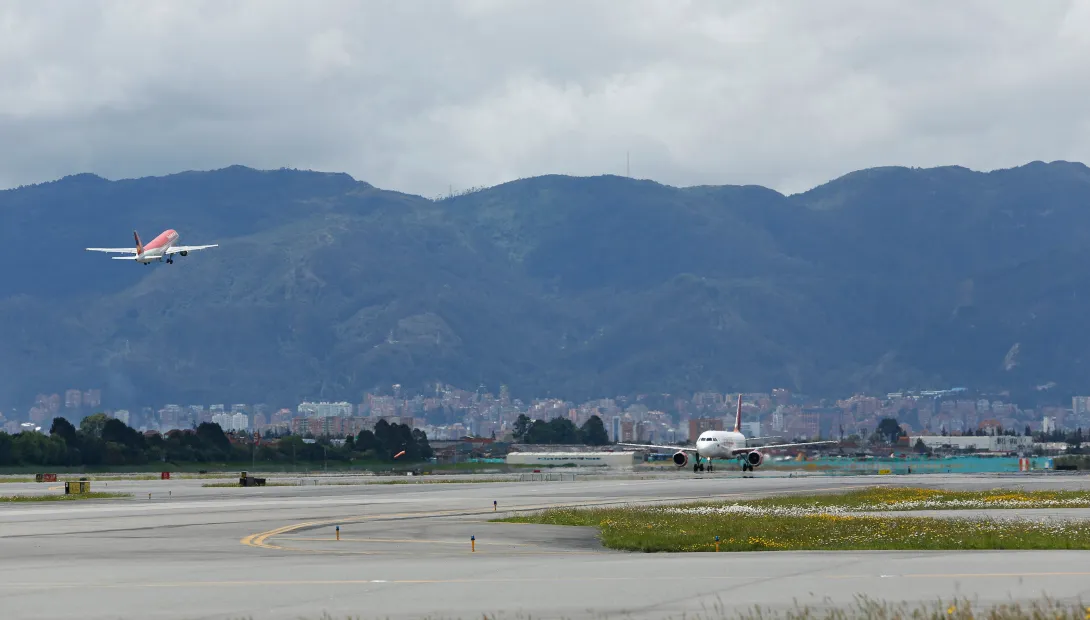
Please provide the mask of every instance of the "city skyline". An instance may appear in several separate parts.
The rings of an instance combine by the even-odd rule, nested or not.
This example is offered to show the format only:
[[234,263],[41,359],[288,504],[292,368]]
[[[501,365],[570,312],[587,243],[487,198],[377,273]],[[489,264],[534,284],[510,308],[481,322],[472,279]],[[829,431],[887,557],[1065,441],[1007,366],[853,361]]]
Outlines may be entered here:
[[[395,383],[387,392],[366,392],[357,404],[346,401],[303,401],[292,407],[275,407],[261,403],[167,404],[136,409],[101,407],[102,393],[97,387],[85,390],[69,389],[62,393],[40,394],[31,410],[35,418],[0,417],[0,427],[10,433],[22,431],[26,422],[45,430],[53,417],[82,417],[100,411],[144,432],[161,432],[195,427],[204,422],[215,422],[226,431],[342,437],[370,428],[380,419],[422,429],[432,439],[458,439],[462,437],[508,437],[519,414],[542,420],[565,417],[578,427],[595,415],[602,419],[611,441],[635,441],[684,442],[704,430],[721,429],[733,415],[734,392],[697,392],[688,397],[662,394],[601,398],[578,402],[557,398],[516,399],[502,385],[495,395],[484,384],[471,391],[440,383],[432,394],[406,393]],[[1073,396],[1070,407],[1049,406],[1022,408],[999,395],[978,395],[964,388],[892,392],[881,395],[856,394],[831,402],[778,388],[768,392],[743,392],[743,429],[750,437],[776,432],[795,439],[842,438],[873,433],[882,418],[894,418],[909,434],[970,434],[1008,429],[1044,432],[1090,427],[1090,396]]]

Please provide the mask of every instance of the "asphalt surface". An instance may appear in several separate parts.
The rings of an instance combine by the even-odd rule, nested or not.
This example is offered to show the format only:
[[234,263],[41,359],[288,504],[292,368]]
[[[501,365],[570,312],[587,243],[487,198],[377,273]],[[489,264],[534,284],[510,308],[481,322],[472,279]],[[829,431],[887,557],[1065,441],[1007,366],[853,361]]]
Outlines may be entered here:
[[[592,530],[486,522],[497,515],[552,506],[754,497],[787,492],[829,491],[876,484],[904,484],[965,489],[1014,488],[1090,489],[1090,477],[1061,475],[944,475],[798,478],[720,473],[701,477],[680,473],[653,479],[612,479],[569,482],[513,482],[470,484],[317,485],[252,488],[206,488],[200,480],[94,482],[93,489],[134,493],[131,499],[50,503],[0,504],[0,613],[4,618],[321,618],[324,613],[334,618],[504,618],[721,618],[736,610],[804,604],[851,604],[857,594],[908,602],[967,595],[984,603],[1052,596],[1090,600],[1090,552],[804,552],[665,554],[625,553],[601,549]],[[0,494],[59,493],[60,483],[0,483]]]

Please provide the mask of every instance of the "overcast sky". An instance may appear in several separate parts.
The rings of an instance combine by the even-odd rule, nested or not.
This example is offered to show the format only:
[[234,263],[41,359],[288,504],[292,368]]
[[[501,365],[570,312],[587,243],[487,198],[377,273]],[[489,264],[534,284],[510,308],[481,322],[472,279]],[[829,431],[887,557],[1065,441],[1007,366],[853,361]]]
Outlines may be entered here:
[[34,183],[87,171],[114,179],[241,164],[262,168],[293,167],[345,172],[377,186],[427,195],[548,173],[624,174],[626,151],[631,153],[631,175],[674,185],[750,183],[796,192],[859,168],[883,165],[961,165],[984,170],[1058,159],[1090,161],[1090,2],[1059,0],[858,1],[508,0],[329,2],[320,0],[69,2],[43,0],[0,3],[0,187]]

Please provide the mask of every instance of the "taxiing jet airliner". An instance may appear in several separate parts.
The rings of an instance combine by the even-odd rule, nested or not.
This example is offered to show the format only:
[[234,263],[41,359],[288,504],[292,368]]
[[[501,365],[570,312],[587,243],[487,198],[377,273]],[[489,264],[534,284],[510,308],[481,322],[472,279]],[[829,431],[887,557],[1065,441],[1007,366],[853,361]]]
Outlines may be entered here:
[[[773,449],[837,443],[836,441],[824,441],[766,445],[751,447],[747,445],[747,439],[741,431],[741,415],[742,397],[740,393],[738,399],[735,426],[733,431],[708,430],[700,434],[694,448],[673,446],[619,443],[620,446],[673,450],[678,450],[671,459],[679,467],[685,467],[689,461],[689,452],[695,455],[694,472],[706,469],[701,461],[702,457],[708,460],[707,470],[712,472],[711,458],[727,459],[738,458],[741,462],[743,471],[752,471],[763,463],[764,456],[760,449]],[[767,438],[750,438],[754,440]]]
[[215,247],[219,244],[192,246],[184,246],[174,245],[180,236],[174,229],[168,229],[155,238],[146,247],[142,244],[138,234],[134,229],[135,248],[85,248],[89,251],[129,254],[129,256],[113,256],[113,260],[131,260],[147,264],[154,261],[173,263],[173,255],[187,256],[189,252]]

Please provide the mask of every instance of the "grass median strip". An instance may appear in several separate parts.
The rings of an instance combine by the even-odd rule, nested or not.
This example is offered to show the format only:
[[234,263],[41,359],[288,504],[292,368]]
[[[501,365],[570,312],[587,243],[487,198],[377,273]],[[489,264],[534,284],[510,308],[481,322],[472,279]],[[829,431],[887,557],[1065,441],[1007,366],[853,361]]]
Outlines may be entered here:
[[963,549],[1090,549],[1090,521],[1042,520],[994,520],[975,518],[932,518],[859,514],[871,511],[904,511],[916,509],[971,508],[1046,508],[1090,506],[1090,493],[990,491],[964,493],[905,488],[877,488],[832,495],[789,496],[730,503],[699,503],[674,506],[568,509],[556,509],[498,520],[506,522],[598,527],[603,545],[613,549],[652,552],[682,552],[715,551],[718,544],[719,551],[813,550],[940,550]]
[[980,491],[954,491],[915,487],[871,487],[842,493],[786,496],[780,496],[742,502],[737,505],[759,508],[788,508],[817,511],[872,512],[889,511],[981,509],[1054,508],[1090,508],[1090,491],[1024,491],[1016,489],[996,489]]
[[0,496],[0,503],[48,502],[99,499],[125,498],[132,497],[132,494],[124,493],[90,492],[92,493],[74,494],[20,495]]

